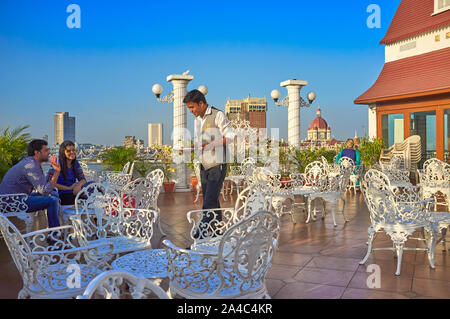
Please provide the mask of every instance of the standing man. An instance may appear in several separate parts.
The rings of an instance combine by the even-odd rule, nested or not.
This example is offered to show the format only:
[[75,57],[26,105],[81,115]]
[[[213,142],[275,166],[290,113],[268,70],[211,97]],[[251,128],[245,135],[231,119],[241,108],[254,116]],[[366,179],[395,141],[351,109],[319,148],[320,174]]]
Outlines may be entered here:
[[[59,212],[59,198],[56,191],[51,194],[57,182],[61,169],[56,157],[52,156],[51,161],[51,165],[54,170],[54,174],[48,183],[44,175],[41,164],[48,161],[50,153],[45,140],[32,140],[28,146],[28,156],[12,167],[5,175],[0,185],[0,194],[27,194],[28,198],[25,202],[28,207],[27,213],[47,209],[48,228],[60,226],[58,214]],[[32,194],[33,189],[36,191]]]
[[[202,152],[200,157],[201,167],[201,183],[203,198],[203,209],[220,208],[219,197],[227,171],[226,156],[226,148],[227,144],[232,143],[234,138],[234,134],[229,120],[223,112],[207,104],[205,97],[199,90],[192,90],[186,94],[183,101],[187,106],[192,114],[196,117],[195,122],[195,148],[201,149]],[[203,217],[202,222],[210,222],[213,218],[212,214],[207,214]],[[215,217],[217,221],[221,221],[222,217],[220,212],[216,212]]]

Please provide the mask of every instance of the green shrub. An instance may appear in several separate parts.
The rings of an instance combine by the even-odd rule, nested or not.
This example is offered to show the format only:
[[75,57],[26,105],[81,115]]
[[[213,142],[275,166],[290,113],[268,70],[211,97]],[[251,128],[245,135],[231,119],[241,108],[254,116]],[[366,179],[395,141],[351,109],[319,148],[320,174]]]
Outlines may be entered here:
[[116,171],[121,171],[127,162],[132,162],[136,160],[136,156],[137,152],[135,148],[133,147],[126,148],[122,146],[111,148],[102,152],[99,157],[103,162],[103,166],[104,166],[111,170]]
[[27,155],[27,150],[31,137],[29,133],[24,133],[24,131],[30,127],[28,126],[18,127],[10,131],[10,125],[5,129],[0,131],[0,182],[6,173],[11,167],[19,162],[21,158]]
[[370,168],[379,161],[380,156],[382,150],[385,146],[382,138],[374,138],[362,137],[360,142],[359,149],[362,163],[368,168]]

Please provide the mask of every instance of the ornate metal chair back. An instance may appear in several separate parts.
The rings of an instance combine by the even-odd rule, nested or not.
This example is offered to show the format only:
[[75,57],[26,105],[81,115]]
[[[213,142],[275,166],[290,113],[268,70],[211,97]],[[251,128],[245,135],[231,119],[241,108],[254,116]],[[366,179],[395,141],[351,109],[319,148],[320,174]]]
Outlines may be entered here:
[[34,270],[37,268],[32,258],[30,258],[31,250],[28,244],[20,232],[10,220],[4,215],[0,213],[0,229],[9,251],[14,262],[19,272],[22,276],[24,282],[24,287],[34,280]]
[[128,208],[146,209],[155,208],[154,205],[156,201],[159,192],[155,184],[150,180],[146,178],[139,178],[133,181],[132,181],[123,187],[120,193],[123,207]]
[[219,262],[220,267],[218,272],[222,276],[231,281],[231,286],[234,281],[246,282],[241,287],[242,291],[254,289],[264,282],[266,274],[271,265],[272,258],[277,248],[280,232],[280,221],[276,215],[266,210],[261,210],[255,212],[246,218],[234,225],[225,232],[219,244],[218,255],[223,262]]
[[159,190],[162,185],[164,180],[164,172],[160,169],[156,169],[147,174],[146,178],[150,180],[154,185],[156,187],[157,187]]
[[248,216],[253,212],[260,210],[268,210],[271,208],[272,192],[270,186],[263,182],[258,182],[247,187],[240,192],[236,201],[235,206],[234,222],[239,221]]
[[106,238],[111,233],[118,233],[122,218],[123,208],[121,196],[115,191],[99,183],[93,183],[82,189],[77,195],[75,199],[75,206],[76,214],[70,217],[77,234],[81,239],[86,241],[94,239]]

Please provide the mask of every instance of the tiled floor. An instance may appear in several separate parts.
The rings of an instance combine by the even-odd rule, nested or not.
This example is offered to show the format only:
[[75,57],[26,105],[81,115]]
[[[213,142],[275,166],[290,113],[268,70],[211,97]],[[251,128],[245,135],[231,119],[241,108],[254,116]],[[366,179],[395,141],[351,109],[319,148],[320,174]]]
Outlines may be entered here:
[[[273,264],[267,275],[267,287],[272,298],[300,299],[321,298],[387,298],[391,299],[416,298],[450,298],[450,251],[444,252],[442,244],[438,245],[435,252],[436,269],[430,269],[425,251],[404,251],[401,274],[395,277],[396,261],[391,251],[374,251],[365,265],[358,265],[366,253],[367,229],[369,222],[368,212],[361,194],[347,194],[346,214],[350,222],[345,224],[341,214],[337,214],[338,226],[334,228],[330,213],[323,219],[319,218],[314,222],[305,225],[305,216],[300,206],[296,208],[297,225],[294,225],[288,215],[283,216],[279,248],[273,260]],[[153,241],[154,247],[159,247],[162,239],[168,238],[179,247],[187,247],[190,243],[188,232],[189,224],[186,218],[186,211],[201,208],[201,199],[193,205],[193,193],[176,193],[174,194],[161,194],[159,202],[163,230],[167,233],[167,237],[161,238],[160,234],[155,234]],[[22,285],[22,281],[3,240],[0,244],[0,298],[15,298]],[[370,264],[377,264],[381,269],[380,288],[369,288],[367,282],[372,273],[365,272]],[[374,247],[391,247],[392,243],[386,234],[379,234],[374,241]],[[423,243],[413,240],[409,240],[406,247],[424,247]],[[231,207],[235,203],[229,200],[222,202],[222,207]]]

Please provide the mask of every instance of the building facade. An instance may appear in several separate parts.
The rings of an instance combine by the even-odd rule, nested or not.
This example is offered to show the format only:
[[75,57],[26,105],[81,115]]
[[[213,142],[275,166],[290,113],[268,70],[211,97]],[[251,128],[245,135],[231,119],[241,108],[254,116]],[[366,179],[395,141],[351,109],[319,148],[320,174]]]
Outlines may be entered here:
[[386,34],[379,44],[385,45],[385,64],[375,84],[355,100],[355,104],[361,104],[368,105],[369,137],[382,137],[387,147],[399,142],[412,135],[421,135],[422,151],[422,163],[428,158],[436,157],[441,160],[449,162],[450,121],[450,0],[402,0]]
[[266,98],[252,98],[249,94],[248,98],[240,100],[227,100],[225,107],[226,114],[230,120],[240,119],[249,121],[251,127],[259,129],[266,129],[266,121],[267,103]]
[[325,120],[321,115],[321,110],[322,109],[318,108],[316,113],[316,117],[311,123],[308,129],[308,137],[307,139],[311,141],[327,141],[331,139],[331,129],[330,127]]
[[75,117],[70,117],[68,112],[58,112],[54,114],[54,145],[59,145],[66,140],[69,140],[75,143],[76,142],[75,135]]
[[135,136],[126,136],[123,142],[123,146],[127,148],[132,147],[134,147],[136,145],[136,141]]
[[149,123],[148,126],[148,146],[153,145],[162,145],[163,143],[163,138],[162,123]]

